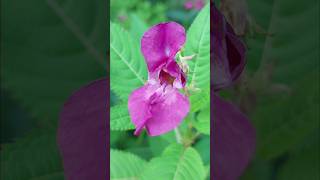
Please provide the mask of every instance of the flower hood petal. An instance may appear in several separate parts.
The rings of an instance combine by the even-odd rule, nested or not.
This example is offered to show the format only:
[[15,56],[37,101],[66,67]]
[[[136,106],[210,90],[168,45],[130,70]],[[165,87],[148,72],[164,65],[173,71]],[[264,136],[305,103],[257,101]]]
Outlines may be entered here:
[[64,173],[66,179],[73,180],[103,179],[107,179],[106,168],[107,170],[107,145],[108,141],[106,127],[107,129],[107,115],[109,110],[108,105],[107,95],[109,91],[107,86],[108,82],[106,78],[101,80],[97,80],[75,92],[67,101],[64,106],[60,115],[57,139],[59,149],[63,159]]
[[211,68],[212,75],[211,79],[211,83],[213,86],[214,90],[218,90],[225,87],[229,86],[231,83],[237,79],[243,70],[245,65],[245,57],[246,49],[244,45],[240,39],[236,36],[232,28],[226,21],[223,15],[219,12],[217,8],[213,4],[212,10],[213,16],[212,30],[211,34],[213,35],[213,40],[211,44],[211,57],[213,60]]
[[147,30],[144,34],[141,40],[141,50],[147,64],[148,70],[149,72],[153,72],[166,63],[170,61],[174,60],[176,53],[181,49],[185,42],[186,38],[185,31],[184,27],[174,22],[164,22],[166,23],[161,23],[154,26]]
[[221,99],[217,96],[213,94],[213,107],[211,107],[211,113],[213,117],[214,122],[214,126],[213,143],[213,157],[212,155],[213,163],[213,175],[214,179],[233,180],[238,179],[243,172],[247,166],[254,153],[255,149],[256,141],[256,137],[255,130],[245,115],[239,111],[236,107],[229,103]]

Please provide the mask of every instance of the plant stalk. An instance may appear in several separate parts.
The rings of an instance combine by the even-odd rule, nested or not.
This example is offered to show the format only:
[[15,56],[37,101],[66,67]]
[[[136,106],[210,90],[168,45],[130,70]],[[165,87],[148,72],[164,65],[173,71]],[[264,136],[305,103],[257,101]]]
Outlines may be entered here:
[[176,139],[177,143],[182,144],[182,139],[181,134],[178,128],[178,127],[174,129],[176,137]]

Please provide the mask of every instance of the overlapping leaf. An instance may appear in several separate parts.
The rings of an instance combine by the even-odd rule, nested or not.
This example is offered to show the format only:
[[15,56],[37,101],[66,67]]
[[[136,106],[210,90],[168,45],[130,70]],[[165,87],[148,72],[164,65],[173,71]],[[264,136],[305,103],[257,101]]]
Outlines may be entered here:
[[118,105],[111,107],[110,116],[110,129],[113,130],[127,130],[134,129],[134,126],[130,120],[130,116],[129,116],[127,104],[121,104],[119,105]]
[[130,179],[139,179],[138,177],[142,172],[142,171],[146,164],[146,161],[145,161],[137,156],[130,153],[117,150],[111,149],[110,154],[110,164],[111,180]]
[[208,103],[199,113],[197,116],[196,121],[194,124],[195,128],[200,132],[207,135],[210,135],[210,104]]
[[191,96],[188,98],[190,98],[191,106],[191,112],[196,112],[198,111],[210,102],[210,87],[209,87],[206,89],[201,90],[198,92],[192,92]]
[[193,180],[203,180],[205,177],[205,169],[202,161],[200,156],[195,149],[191,147],[185,148],[181,145],[176,144],[172,144],[164,151],[161,157],[158,157],[151,160],[146,167],[141,177],[142,180],[147,180],[151,179],[156,180],[170,179],[179,180],[186,180],[184,179]]

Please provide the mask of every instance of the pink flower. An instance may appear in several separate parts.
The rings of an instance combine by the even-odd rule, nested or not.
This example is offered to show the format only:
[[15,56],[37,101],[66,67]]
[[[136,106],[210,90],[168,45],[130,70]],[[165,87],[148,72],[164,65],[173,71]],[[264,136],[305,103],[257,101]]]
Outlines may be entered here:
[[191,1],[186,1],[184,4],[184,8],[187,10],[189,10],[193,8],[193,2]]
[[193,1],[189,0],[190,1],[186,1],[184,4],[184,8],[187,10],[196,9],[196,10],[200,10],[204,7],[205,3],[204,0],[197,0]]
[[200,10],[204,7],[205,3],[204,0],[196,0],[195,3],[195,9]]
[[149,76],[148,81],[145,85],[133,91],[129,97],[128,104],[129,113],[132,121],[135,125],[136,129],[134,134],[139,135],[141,131],[145,128],[150,136],[157,136],[172,130],[180,124],[185,116],[188,114],[190,107],[188,98],[178,91],[186,85],[186,76],[175,60],[175,57],[177,53],[182,47],[186,39],[185,31],[182,26],[174,22],[167,22],[155,25],[145,32],[141,41],[141,50],[147,64]]

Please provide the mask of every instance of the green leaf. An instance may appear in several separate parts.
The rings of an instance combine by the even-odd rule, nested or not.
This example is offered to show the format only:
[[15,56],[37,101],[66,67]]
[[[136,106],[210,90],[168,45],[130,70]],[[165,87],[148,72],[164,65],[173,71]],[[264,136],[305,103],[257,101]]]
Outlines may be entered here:
[[143,169],[146,165],[146,161],[133,154],[127,152],[111,149],[110,154],[110,164],[111,180],[138,179],[138,177],[142,172]]
[[188,75],[189,81],[194,87],[202,89],[206,89],[210,87],[210,7],[209,2],[199,13],[193,22],[188,30],[187,35],[187,40],[185,50],[185,55],[196,55],[193,59],[188,61],[189,63],[190,72]]
[[116,131],[123,130],[130,130],[135,128],[130,119],[130,116],[129,116],[127,104],[122,104],[118,105],[111,107],[110,116],[110,130],[118,130]]
[[[25,137],[16,140],[16,142],[9,144],[4,144],[1,151],[1,174],[0,179],[10,180],[25,179],[40,179],[44,176],[50,176],[56,173],[64,171],[63,169],[56,143],[56,137],[54,133],[46,130],[42,130],[42,132],[33,132]],[[59,179],[63,179],[63,177]]]
[[[176,136],[174,131],[170,131],[170,132],[163,134],[160,136],[153,136],[155,137],[149,136],[148,139],[149,146],[154,156],[160,156],[166,147],[168,147],[171,143],[175,143],[176,141]],[[181,128],[181,125],[178,127]]]
[[200,140],[196,142],[196,145],[195,143],[194,147],[199,153],[205,165],[210,165],[210,136],[206,135],[207,136],[202,136]]
[[194,123],[195,128],[200,132],[207,135],[210,135],[210,104],[208,103],[200,112],[197,116],[196,121]]
[[205,89],[199,91],[201,92],[196,92],[192,93],[190,97],[191,107],[191,112],[196,112],[198,111],[210,102],[210,88]]
[[210,101],[210,7],[208,3],[200,12],[193,22],[188,30],[187,35],[187,40],[185,50],[185,55],[195,55],[193,59],[188,61],[190,72],[188,75],[188,81],[190,86],[195,88],[199,88],[200,90],[192,93],[190,97],[191,105],[191,112],[195,112],[202,108],[206,104]]
[[168,179],[181,180],[186,180],[184,179],[193,180],[203,180],[206,175],[205,169],[200,156],[195,149],[191,147],[185,148],[179,144],[174,144],[165,149],[165,150],[161,157],[154,158],[148,163],[142,174],[141,179],[144,180],[151,180],[149,179],[158,180]]
[[147,72],[144,61],[139,57],[140,53],[138,49],[139,44],[135,45],[128,32],[127,32],[117,24],[111,23],[110,30],[110,35],[111,39],[110,44],[110,67],[111,89],[125,102],[127,102],[128,97],[133,90],[139,88],[137,87],[143,86],[146,80],[147,76]]

